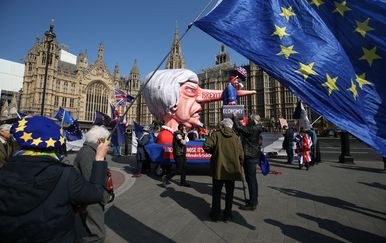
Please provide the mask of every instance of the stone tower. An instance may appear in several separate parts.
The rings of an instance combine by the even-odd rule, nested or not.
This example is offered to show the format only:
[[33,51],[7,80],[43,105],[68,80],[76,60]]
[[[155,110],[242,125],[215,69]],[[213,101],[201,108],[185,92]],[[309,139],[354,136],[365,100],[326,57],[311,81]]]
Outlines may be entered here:
[[[55,36],[51,42],[50,55],[48,56],[48,43],[44,35],[42,42],[37,38],[34,45],[29,51],[25,60],[26,69],[25,67],[23,86],[23,93],[20,106],[25,110],[27,110],[33,114],[39,114],[41,111],[45,73],[45,66],[48,58],[47,81],[46,83],[45,108],[42,115],[51,116],[58,108],[50,105],[56,92],[55,85],[57,74],[59,55],[59,47]],[[50,27],[53,31],[53,24],[51,23]]]
[[178,27],[178,26],[176,23],[176,28],[170,54],[168,58],[168,60],[165,66],[166,69],[177,69],[184,68],[186,67],[184,57],[183,59],[181,44],[179,40]]
[[216,61],[215,64],[217,65],[225,63],[230,63],[230,57],[226,50],[226,48],[224,44],[221,44],[220,49],[220,53],[218,53],[216,57]]

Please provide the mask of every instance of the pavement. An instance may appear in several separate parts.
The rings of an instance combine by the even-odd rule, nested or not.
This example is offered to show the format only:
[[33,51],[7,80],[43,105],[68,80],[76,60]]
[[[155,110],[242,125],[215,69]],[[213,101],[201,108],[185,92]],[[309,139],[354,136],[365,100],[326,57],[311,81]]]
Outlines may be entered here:
[[[242,211],[237,207],[244,204],[244,196],[242,182],[236,182],[233,209],[233,220],[226,222],[212,222],[209,217],[212,183],[206,166],[190,166],[187,178],[192,187],[188,188],[178,186],[178,177],[166,188],[162,188],[160,178],[153,174],[145,175],[138,178],[131,177],[135,162],[135,156],[125,156],[117,158],[107,157],[112,172],[116,195],[114,202],[109,205],[106,213],[107,243],[134,242],[386,242],[386,172],[381,158],[365,145],[359,142],[354,142],[351,149],[355,164],[344,164],[338,163],[339,140],[329,139],[321,139],[322,162],[307,170],[299,170],[295,162],[291,165],[285,164],[285,157],[279,156],[269,158],[271,168],[281,174],[257,175],[259,186],[259,204],[256,211]],[[277,135],[264,144],[264,151],[281,153],[281,142],[277,140],[281,136]]]

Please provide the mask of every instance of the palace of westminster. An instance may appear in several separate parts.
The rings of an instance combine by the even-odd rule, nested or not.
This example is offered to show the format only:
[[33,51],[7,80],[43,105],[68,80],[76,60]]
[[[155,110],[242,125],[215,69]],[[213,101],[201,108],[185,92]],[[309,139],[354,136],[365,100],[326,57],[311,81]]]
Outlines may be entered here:
[[[82,52],[76,57],[76,61],[71,63],[61,59],[62,53],[66,53],[55,37],[51,43],[50,57],[48,57],[46,35],[41,40],[37,39],[25,58],[25,69],[22,90],[20,94],[19,111],[31,114],[40,114],[47,57],[49,60],[47,70],[47,77],[44,116],[54,117],[60,106],[69,111],[72,116],[85,124],[94,122],[96,110],[110,115],[110,102],[114,101],[114,89],[118,88],[136,97],[141,85],[141,76],[135,60],[128,77],[120,76],[118,64],[111,75],[104,62],[104,47],[102,42],[99,46],[97,58],[94,62],[89,62],[87,52]],[[248,96],[239,98],[238,104],[245,106],[245,114],[258,113],[266,126],[270,126],[272,118],[284,117],[289,123],[294,123],[292,115],[297,103],[297,98],[276,80],[271,77],[256,65],[252,62],[243,66],[248,72],[248,77],[244,84],[244,90],[256,90],[256,95]],[[214,66],[203,69],[198,75],[201,88],[223,90],[229,79],[229,73],[237,67],[232,63],[225,46],[221,44],[219,52],[216,57]],[[147,108],[143,97],[138,97],[132,105],[126,116],[126,120],[130,123],[134,120],[142,124],[151,124],[154,118]],[[179,39],[178,28],[176,28],[172,44],[172,50],[165,66],[166,69],[181,68],[189,68],[185,64]],[[215,127],[221,119],[221,113],[222,101],[219,101],[203,105],[202,120],[207,128]],[[126,107],[121,107],[122,114]],[[307,108],[310,117],[311,111]]]

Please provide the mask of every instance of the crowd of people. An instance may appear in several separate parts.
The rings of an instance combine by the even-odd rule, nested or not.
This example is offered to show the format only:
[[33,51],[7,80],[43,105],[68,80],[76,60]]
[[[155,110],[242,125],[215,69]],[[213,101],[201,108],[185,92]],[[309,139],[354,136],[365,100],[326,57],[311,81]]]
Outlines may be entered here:
[[[0,126],[0,239],[6,242],[104,242],[106,237],[104,219],[105,207],[112,199],[110,175],[105,158],[109,148],[109,132],[104,126],[94,126],[85,133],[85,142],[71,165],[61,162],[65,140],[61,132],[61,127],[49,118],[41,116],[27,116],[12,125],[6,124]],[[244,187],[245,204],[238,207],[242,210],[255,211],[258,205],[258,185],[256,169],[262,156],[262,136],[263,128],[258,114],[250,114],[241,121],[236,112],[231,114],[231,118],[224,118],[218,127],[208,132],[200,120],[201,103],[214,101],[229,96],[223,105],[235,105],[238,96],[248,95],[248,92],[240,92],[241,87],[238,76],[246,73],[244,69],[233,75],[224,93],[214,90],[206,90],[199,87],[197,75],[192,71],[183,69],[157,71],[144,90],[145,99],[150,111],[160,120],[164,122],[162,129],[154,131],[148,126],[143,127],[141,135],[137,139],[136,165],[131,176],[137,178],[150,171],[150,157],[146,148],[150,143],[171,144],[175,164],[163,164],[162,184],[165,188],[176,174],[180,176],[178,185],[185,187],[191,186],[187,180],[187,149],[188,141],[201,140],[202,149],[211,155],[209,163],[209,174],[212,178],[212,203],[209,216],[213,221],[233,219],[232,210],[235,181],[242,181],[246,180],[249,198],[247,199]],[[287,163],[292,164],[296,152],[300,169],[319,162],[317,136],[313,130],[302,128],[297,132],[291,127],[285,124],[283,146],[287,153]],[[221,211],[221,191],[225,184],[225,208]],[[114,154],[119,156],[121,152],[116,149]]]

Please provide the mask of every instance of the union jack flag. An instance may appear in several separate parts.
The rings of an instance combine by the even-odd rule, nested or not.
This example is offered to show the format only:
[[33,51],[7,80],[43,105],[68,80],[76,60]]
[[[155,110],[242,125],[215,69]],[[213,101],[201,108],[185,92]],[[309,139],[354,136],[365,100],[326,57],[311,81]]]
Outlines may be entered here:
[[237,67],[236,71],[237,69],[237,73],[238,72],[243,76],[246,78],[247,78],[247,70],[245,68],[241,67]]
[[117,107],[119,105],[129,105],[130,103],[134,98],[134,97],[127,93],[127,94],[124,92],[118,89],[116,89],[114,90],[116,102]]

